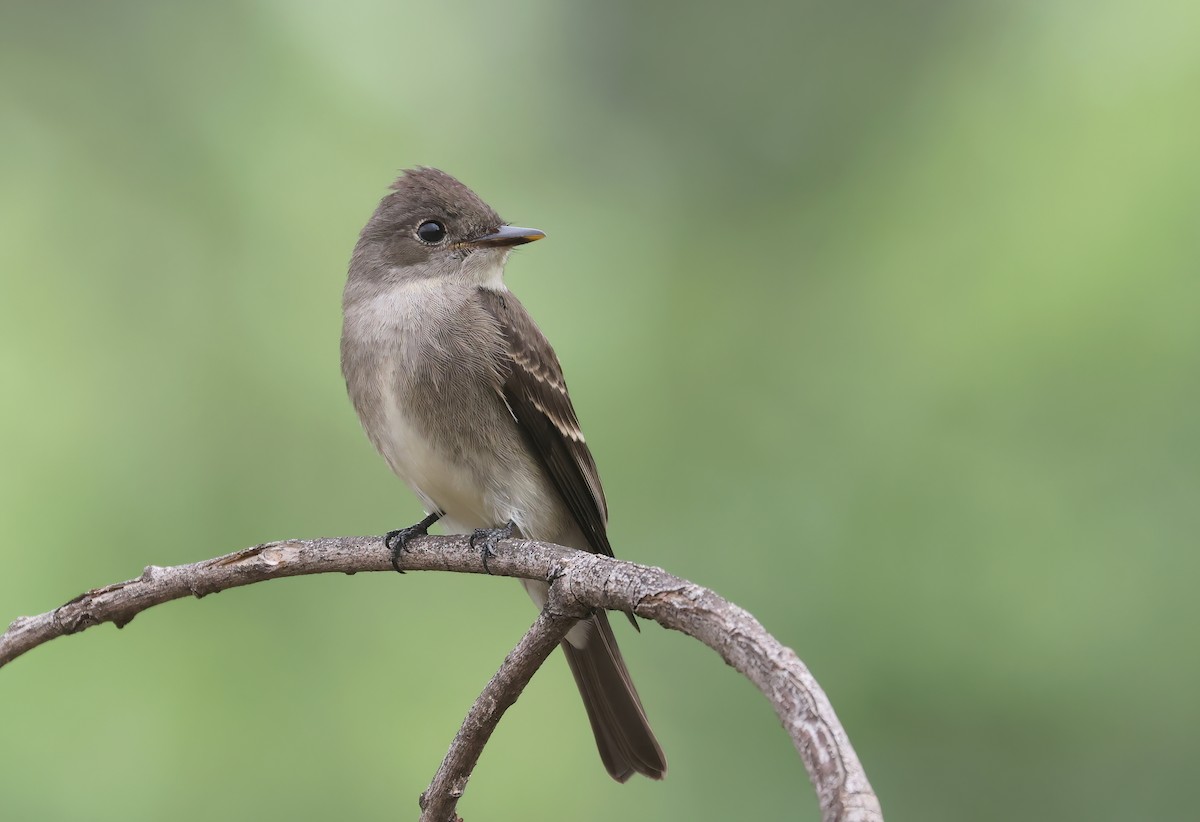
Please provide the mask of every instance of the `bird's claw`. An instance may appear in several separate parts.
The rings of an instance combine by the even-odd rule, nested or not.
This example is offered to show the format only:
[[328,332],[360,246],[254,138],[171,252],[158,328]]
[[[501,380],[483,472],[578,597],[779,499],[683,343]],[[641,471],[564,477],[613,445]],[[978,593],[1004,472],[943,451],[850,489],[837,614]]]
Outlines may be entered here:
[[443,516],[439,511],[427,516],[422,520],[414,525],[388,532],[384,537],[384,542],[390,553],[392,568],[403,575],[404,571],[398,566],[401,556],[409,542],[416,537],[427,535],[428,529]]
[[471,548],[480,550],[484,569],[486,573],[491,574],[488,564],[488,560],[495,555],[497,546],[500,541],[511,538],[517,530],[515,524],[510,520],[502,526],[495,528],[481,528],[474,531],[470,539]]

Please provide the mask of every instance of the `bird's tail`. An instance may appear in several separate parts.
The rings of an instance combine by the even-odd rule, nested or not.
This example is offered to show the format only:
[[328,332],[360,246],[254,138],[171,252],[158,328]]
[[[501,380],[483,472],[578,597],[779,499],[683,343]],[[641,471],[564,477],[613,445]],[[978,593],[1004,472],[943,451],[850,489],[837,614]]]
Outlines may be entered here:
[[600,611],[590,618],[586,644],[579,648],[564,640],[562,646],[584,703],[602,761],[609,774],[617,781],[625,782],[635,771],[654,779],[662,779],[667,771],[665,757],[652,731],[613,634],[606,612]]

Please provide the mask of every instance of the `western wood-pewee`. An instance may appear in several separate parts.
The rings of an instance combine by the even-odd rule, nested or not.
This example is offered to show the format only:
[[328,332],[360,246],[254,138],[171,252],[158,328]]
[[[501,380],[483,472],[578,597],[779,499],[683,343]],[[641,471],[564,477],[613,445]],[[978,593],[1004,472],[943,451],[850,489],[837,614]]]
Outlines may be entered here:
[[[368,436],[394,472],[412,488],[429,515],[420,524],[388,534],[393,551],[440,519],[449,532],[480,535],[486,551],[495,540],[510,533],[608,555],[613,553],[606,533],[607,509],[596,466],[583,437],[555,353],[528,313],[503,282],[504,265],[512,247],[544,237],[540,230],[509,226],[477,195],[450,175],[433,168],[420,168],[401,175],[363,229],[352,256],[343,301],[342,367],[350,397]],[[584,702],[603,764],[614,779],[625,782],[635,771],[655,779],[664,777],[667,766],[618,648],[605,611],[574,625],[562,646]],[[522,584],[540,608],[545,603],[547,584],[527,581]]]

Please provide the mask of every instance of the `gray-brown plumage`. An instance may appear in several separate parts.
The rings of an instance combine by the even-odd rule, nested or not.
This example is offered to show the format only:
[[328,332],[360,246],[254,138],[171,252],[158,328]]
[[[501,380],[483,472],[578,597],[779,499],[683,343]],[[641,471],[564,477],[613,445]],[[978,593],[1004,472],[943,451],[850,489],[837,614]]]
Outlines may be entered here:
[[[350,396],[369,438],[391,467],[415,492],[428,512],[440,512],[447,531],[464,533],[512,522],[522,536],[612,555],[606,531],[607,509],[596,466],[582,435],[556,355],[528,313],[503,284],[503,267],[512,246],[544,237],[540,231],[510,227],[472,191],[444,172],[423,167],[400,176],[363,230],[352,257],[343,302],[342,366]],[[658,779],[665,775],[666,764],[619,651],[605,612],[575,625],[562,645],[580,691],[606,770],[620,782],[636,772]],[[539,607],[545,603],[546,584],[529,582],[524,585]]]

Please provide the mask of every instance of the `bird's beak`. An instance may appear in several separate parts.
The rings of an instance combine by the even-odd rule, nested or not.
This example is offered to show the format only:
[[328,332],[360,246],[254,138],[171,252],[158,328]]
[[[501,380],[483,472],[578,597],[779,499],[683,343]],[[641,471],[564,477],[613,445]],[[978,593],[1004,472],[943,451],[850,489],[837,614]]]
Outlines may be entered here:
[[496,231],[467,241],[463,244],[478,247],[505,247],[523,244],[535,241],[545,237],[545,233],[537,229],[503,225]]

